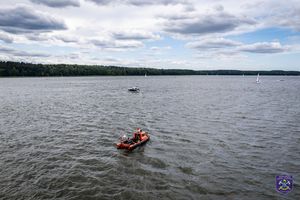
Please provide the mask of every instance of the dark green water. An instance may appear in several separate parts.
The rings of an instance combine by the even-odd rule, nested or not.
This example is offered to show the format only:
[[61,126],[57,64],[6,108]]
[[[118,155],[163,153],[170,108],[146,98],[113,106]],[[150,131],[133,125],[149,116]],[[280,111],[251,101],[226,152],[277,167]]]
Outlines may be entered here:
[[[261,84],[255,84],[256,77],[211,76],[167,76],[163,77],[91,77],[17,78],[0,79],[0,199],[299,199],[300,154],[300,77],[261,77]],[[150,133],[152,141],[130,153],[118,150],[113,145],[121,134],[133,132],[138,126]],[[275,191],[275,176],[283,174],[294,175],[294,190],[285,196]],[[127,88],[136,85],[140,87],[141,92],[136,94],[128,92]]]

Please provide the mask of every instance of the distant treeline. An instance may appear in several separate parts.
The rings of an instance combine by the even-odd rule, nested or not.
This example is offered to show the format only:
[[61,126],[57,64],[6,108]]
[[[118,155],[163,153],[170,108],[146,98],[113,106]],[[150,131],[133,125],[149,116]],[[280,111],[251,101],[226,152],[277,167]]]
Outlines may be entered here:
[[251,71],[229,70],[199,70],[173,69],[166,69],[144,68],[138,68],[124,67],[112,66],[90,65],[84,65],[62,64],[33,64],[29,63],[4,61],[0,61],[0,76],[4,77],[13,76],[90,76],[94,75],[105,76],[123,76],[146,75],[144,74],[150,75],[257,75],[258,73],[261,75],[281,75],[298,76],[300,75],[300,71],[285,71],[281,70],[263,71]]

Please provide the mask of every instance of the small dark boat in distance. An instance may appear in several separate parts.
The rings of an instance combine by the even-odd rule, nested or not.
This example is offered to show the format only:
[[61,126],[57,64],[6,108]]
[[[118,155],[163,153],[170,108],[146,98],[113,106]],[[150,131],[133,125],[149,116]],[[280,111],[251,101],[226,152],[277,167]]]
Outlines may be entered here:
[[135,92],[139,92],[141,90],[137,87],[132,87],[128,89],[128,91]]
[[126,149],[130,151],[135,149],[135,148],[144,144],[150,140],[150,137],[148,133],[139,129],[134,133],[134,134],[132,138],[127,138],[125,134],[116,145],[117,148],[120,149]]

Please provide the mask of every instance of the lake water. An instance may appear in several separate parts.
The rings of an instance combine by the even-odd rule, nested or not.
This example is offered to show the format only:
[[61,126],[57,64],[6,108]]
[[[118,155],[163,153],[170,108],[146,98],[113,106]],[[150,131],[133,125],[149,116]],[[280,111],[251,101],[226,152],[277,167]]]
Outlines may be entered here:
[[[300,175],[300,77],[261,77],[261,84],[255,84],[256,77],[218,76],[152,76],[146,77],[64,77],[42,78],[0,78],[0,199],[150,199],[300,199],[299,181]],[[130,134],[139,127],[150,133],[151,139],[147,144],[131,152],[117,150],[113,145],[121,134]],[[275,175],[292,175],[294,179],[294,190],[285,196],[275,191]],[[141,93],[131,93],[126,90],[132,86],[140,86]]]

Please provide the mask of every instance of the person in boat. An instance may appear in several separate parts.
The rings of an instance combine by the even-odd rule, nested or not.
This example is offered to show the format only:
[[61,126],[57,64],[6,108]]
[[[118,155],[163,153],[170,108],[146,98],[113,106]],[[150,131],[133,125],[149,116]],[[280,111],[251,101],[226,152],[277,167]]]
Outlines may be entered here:
[[125,134],[119,138],[122,142],[125,142],[127,139],[127,135]]
[[126,144],[129,143],[129,136],[128,138],[126,134],[125,134],[119,138],[121,142]]
[[134,142],[132,139],[128,138],[128,140],[124,143],[127,144],[125,143],[129,144],[133,144]]
[[141,129],[137,129],[137,132],[134,133],[134,142],[139,142],[141,140],[140,135],[140,134],[142,130]]

